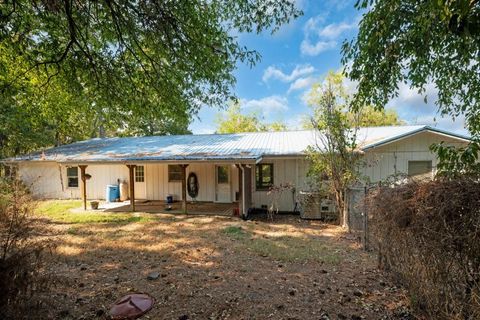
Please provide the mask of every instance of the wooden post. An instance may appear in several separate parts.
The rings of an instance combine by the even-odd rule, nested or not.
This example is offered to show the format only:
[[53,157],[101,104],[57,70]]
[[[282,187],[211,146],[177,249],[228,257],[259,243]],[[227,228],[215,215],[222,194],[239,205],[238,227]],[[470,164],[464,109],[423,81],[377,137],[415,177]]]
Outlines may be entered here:
[[87,210],[87,206],[86,201],[87,203],[86,188],[86,171],[87,165],[79,165],[79,166],[81,173],[81,184],[82,194],[83,206],[84,210]]
[[187,213],[187,199],[186,180],[186,167],[187,169],[188,165],[180,165],[182,169],[182,209],[183,213]]
[[127,165],[127,166],[129,170],[129,194],[131,205],[131,211],[134,212],[135,210],[135,172],[134,172],[136,165]]
[[238,178],[239,186],[238,184],[239,190],[239,197],[238,202],[239,216],[242,217],[244,213],[243,194],[243,169],[241,164],[236,164],[235,166],[237,167],[238,171]]

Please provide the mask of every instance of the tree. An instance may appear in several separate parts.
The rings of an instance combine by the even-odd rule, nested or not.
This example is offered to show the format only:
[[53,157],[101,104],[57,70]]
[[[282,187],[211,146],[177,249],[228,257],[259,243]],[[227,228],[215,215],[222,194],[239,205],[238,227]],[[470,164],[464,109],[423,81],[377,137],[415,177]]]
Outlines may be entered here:
[[260,117],[258,113],[244,114],[241,113],[240,103],[232,103],[225,113],[217,114],[216,120],[217,126],[216,133],[235,133],[248,132],[271,131],[283,131],[287,130],[287,125],[281,122],[264,123],[262,117]]
[[346,112],[346,119],[350,122],[352,127],[356,125],[363,127],[393,126],[402,125],[406,123],[402,120],[401,120],[396,110],[390,109],[384,109],[376,110],[373,106],[369,105],[361,108],[357,111],[350,110]]
[[[253,66],[260,58],[259,53],[242,46],[233,34],[247,32],[276,31],[280,25],[301,14],[292,1],[273,0],[265,1],[243,0],[198,0],[174,1],[152,0],[139,1],[121,0],[52,1],[8,0],[0,3],[0,96],[2,111],[9,110],[9,121],[19,118],[25,121],[24,131],[36,136],[32,145],[25,138],[23,146],[12,148],[9,154],[27,151],[32,148],[51,144],[51,139],[41,139],[44,120],[49,123],[48,130],[59,131],[59,142],[76,140],[79,136],[69,129],[76,119],[82,118],[81,136],[100,136],[104,133],[116,133],[119,126],[125,134],[166,133],[185,132],[191,119],[203,105],[219,106],[232,97],[232,88],[235,83],[233,72],[238,62]],[[7,138],[0,136],[0,140],[9,143],[27,135],[12,136],[6,131]],[[12,126],[23,128],[23,124],[12,122]],[[44,102],[43,96],[49,96],[48,106]],[[17,116],[28,112],[31,117]]]
[[[401,125],[405,124],[405,121],[401,120],[396,110],[390,109],[387,110],[383,109],[377,110],[370,106],[365,106],[357,111],[349,110],[350,109],[343,110],[347,120],[350,122],[350,126],[370,127],[387,126],[394,126]],[[303,129],[313,129],[313,126],[310,117],[304,117],[302,124]]]
[[[454,1],[376,0],[362,0],[357,2],[356,7],[361,10],[368,9],[361,20],[357,37],[343,45],[343,61],[347,66],[348,77],[358,82],[358,90],[353,99],[355,105],[371,104],[380,109],[392,98],[398,94],[398,85],[403,82],[418,90],[420,94],[425,94],[427,85],[433,83],[438,90],[437,105],[441,114],[456,117],[464,113],[467,126],[474,139],[473,144],[478,144],[480,140],[480,60],[480,2],[466,0]],[[478,150],[478,146],[471,146],[465,151],[472,152],[472,147]]]
[[358,120],[356,125],[352,126],[354,119],[348,119],[345,110],[350,102],[350,97],[346,93],[343,84],[343,76],[338,73],[330,72],[322,83],[314,84],[309,94],[309,104],[314,107],[314,114],[311,120],[313,128],[317,131],[316,140],[316,145],[308,148],[307,153],[307,158],[310,162],[308,176],[314,180],[319,191],[334,195],[337,208],[340,214],[340,221],[343,226],[348,228],[348,222],[346,217],[344,197],[346,189],[355,182],[359,180],[358,168],[359,164],[359,157],[356,151],[356,135],[358,127]]

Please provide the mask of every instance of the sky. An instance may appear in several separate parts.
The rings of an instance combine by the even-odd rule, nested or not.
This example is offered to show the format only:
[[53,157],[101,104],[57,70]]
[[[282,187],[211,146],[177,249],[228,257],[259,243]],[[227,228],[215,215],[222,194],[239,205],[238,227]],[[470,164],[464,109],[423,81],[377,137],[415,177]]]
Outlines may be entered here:
[[[239,43],[259,52],[263,59],[252,68],[239,63],[235,74],[237,81],[234,91],[240,100],[242,113],[248,114],[254,112],[263,116],[265,122],[282,121],[292,130],[301,129],[301,121],[312,112],[307,103],[306,98],[312,84],[321,81],[330,70],[337,71],[342,70],[341,57],[341,46],[344,41],[352,39],[358,31],[358,25],[362,14],[353,7],[356,0],[345,0],[341,1],[329,0],[322,1],[314,0],[296,0],[297,6],[305,12],[303,16],[283,26],[273,35],[268,32],[260,34],[238,34]],[[387,108],[396,109],[401,119],[410,124],[426,124],[463,134],[467,133],[463,119],[442,118],[438,113],[435,104],[437,92],[434,85],[427,85],[427,103],[424,102],[424,96],[417,94],[417,91],[404,84],[400,84],[398,96],[387,104]],[[194,134],[214,133],[216,128],[215,120],[222,110],[206,106],[199,111],[198,116],[189,127]],[[224,107],[228,106],[227,100]]]

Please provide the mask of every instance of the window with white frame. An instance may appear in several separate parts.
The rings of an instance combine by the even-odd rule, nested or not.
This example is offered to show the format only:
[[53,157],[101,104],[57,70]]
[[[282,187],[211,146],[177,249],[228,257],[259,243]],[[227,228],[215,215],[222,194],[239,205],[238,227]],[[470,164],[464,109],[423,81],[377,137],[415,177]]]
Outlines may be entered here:
[[431,160],[427,161],[408,161],[408,176],[412,177],[416,179],[431,179],[432,177],[432,169],[433,169]]
[[135,169],[135,182],[143,182],[145,181],[144,166],[136,166]]
[[79,186],[79,182],[78,167],[74,166],[76,167],[67,167],[67,186],[70,188],[76,188]]

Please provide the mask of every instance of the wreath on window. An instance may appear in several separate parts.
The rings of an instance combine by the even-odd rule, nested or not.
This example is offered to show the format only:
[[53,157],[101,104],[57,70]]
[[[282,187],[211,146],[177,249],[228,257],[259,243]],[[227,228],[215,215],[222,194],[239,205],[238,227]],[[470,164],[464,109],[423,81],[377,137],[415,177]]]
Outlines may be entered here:
[[191,172],[188,176],[187,181],[187,188],[188,194],[191,198],[195,199],[198,195],[199,187],[198,183],[198,179],[195,173]]

